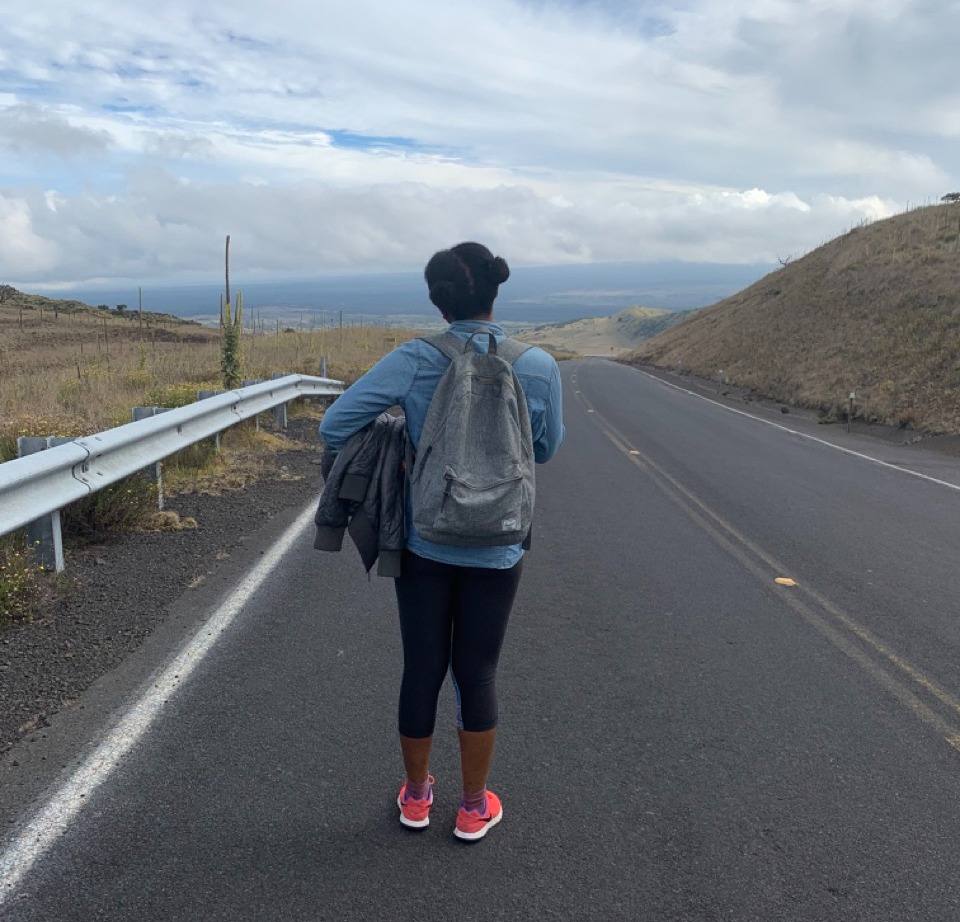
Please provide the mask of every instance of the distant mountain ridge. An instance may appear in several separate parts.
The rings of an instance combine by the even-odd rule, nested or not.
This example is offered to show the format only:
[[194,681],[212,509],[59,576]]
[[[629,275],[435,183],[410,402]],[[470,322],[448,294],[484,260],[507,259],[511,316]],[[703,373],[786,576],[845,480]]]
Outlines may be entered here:
[[920,208],[851,230],[734,295],[696,313],[638,348],[631,360],[663,367],[681,366],[688,371],[713,379],[722,368],[725,380],[787,403],[817,408],[828,418],[844,415],[850,392],[857,394],[855,412],[866,420],[960,434],[960,205],[951,202]]
[[[111,307],[105,304],[96,306],[74,299],[57,299],[41,295],[27,294],[10,285],[0,283],[0,309],[70,314],[97,314],[103,312],[122,317],[136,318],[140,315],[137,306],[121,304]],[[143,317],[162,321],[167,324],[198,325],[195,321],[186,319],[167,313],[143,310]]]
[[[501,287],[496,305],[497,319],[529,327],[591,316],[608,316],[630,304],[644,304],[673,311],[704,306],[743,288],[770,270],[770,265],[740,265],[681,263],[592,264],[544,267],[513,266],[510,253],[504,254],[511,266],[511,278]],[[343,316],[346,321],[377,319],[394,323],[396,317],[433,321],[440,316],[429,300],[421,271],[377,273],[268,280],[245,278],[242,263],[232,268],[233,290],[242,290],[246,312],[260,311],[271,322],[298,323],[302,312],[307,320],[313,315],[317,326]],[[217,268],[206,282],[178,285],[156,280],[144,280],[143,307],[216,322],[222,279]],[[91,304],[124,302],[136,305],[138,285],[118,282],[109,286],[83,285],[61,293],[38,285],[30,289],[52,297],[67,297]]]
[[642,342],[655,336],[692,314],[693,310],[677,311],[631,306],[610,317],[583,318],[538,327],[517,335],[522,341],[551,348],[556,351],[568,351],[583,355],[618,355],[634,349]]

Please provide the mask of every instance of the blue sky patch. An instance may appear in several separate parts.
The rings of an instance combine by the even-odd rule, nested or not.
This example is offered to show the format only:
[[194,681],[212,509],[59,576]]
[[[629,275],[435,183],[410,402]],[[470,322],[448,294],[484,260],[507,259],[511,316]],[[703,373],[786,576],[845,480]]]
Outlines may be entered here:
[[121,114],[138,114],[149,115],[158,113],[157,107],[150,105],[140,105],[129,103],[118,103],[114,104],[108,103],[104,103],[101,108],[106,111]]
[[426,147],[413,139],[397,136],[390,136],[370,135],[341,130],[326,130],[336,147],[353,150],[385,149],[385,148],[409,151],[426,151]]

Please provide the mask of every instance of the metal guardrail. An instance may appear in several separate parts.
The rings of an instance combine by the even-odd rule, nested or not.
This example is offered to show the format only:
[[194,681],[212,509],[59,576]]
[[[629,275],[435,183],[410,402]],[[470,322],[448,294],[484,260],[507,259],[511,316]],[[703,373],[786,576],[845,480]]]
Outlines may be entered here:
[[139,471],[188,446],[218,433],[241,421],[303,396],[336,396],[343,392],[343,383],[332,379],[300,375],[290,375],[213,396],[195,403],[0,464],[0,536],[16,530],[71,503]]

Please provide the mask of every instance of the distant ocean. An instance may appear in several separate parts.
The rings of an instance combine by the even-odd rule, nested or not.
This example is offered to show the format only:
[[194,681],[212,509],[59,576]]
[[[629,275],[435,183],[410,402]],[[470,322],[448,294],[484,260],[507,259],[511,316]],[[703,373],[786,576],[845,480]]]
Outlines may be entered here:
[[[495,316],[513,330],[587,317],[608,316],[632,305],[676,310],[707,306],[748,286],[775,268],[768,265],[740,265],[662,263],[516,268],[497,298]],[[309,327],[339,324],[341,312],[344,322],[431,327],[440,317],[428,299],[420,272],[398,273],[321,277],[247,282],[239,272],[231,281],[232,294],[241,291],[247,319],[255,313],[262,321]],[[207,284],[159,285],[143,284],[143,309],[168,313],[209,323],[217,323],[223,283],[219,278]],[[138,306],[138,285],[81,286],[65,291],[29,287],[30,292],[61,298],[73,298],[89,304],[126,305],[132,310]]]

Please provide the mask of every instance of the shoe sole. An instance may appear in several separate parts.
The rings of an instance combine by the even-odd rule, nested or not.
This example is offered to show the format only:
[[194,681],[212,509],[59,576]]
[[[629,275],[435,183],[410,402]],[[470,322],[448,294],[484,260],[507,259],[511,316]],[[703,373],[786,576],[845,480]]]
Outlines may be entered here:
[[499,823],[503,816],[502,808],[499,813],[490,819],[481,829],[476,832],[472,833],[461,831],[457,826],[454,830],[454,835],[458,838],[464,841],[477,841],[483,838],[491,828]]
[[402,811],[402,803],[400,798],[398,795],[397,804],[401,811],[400,816],[400,822],[404,827],[412,829],[423,829],[429,826],[429,816],[422,820],[412,820],[407,818]]

